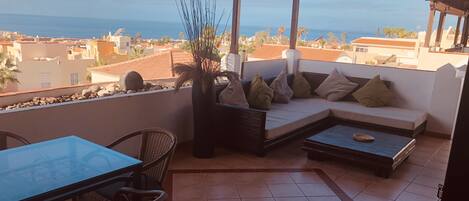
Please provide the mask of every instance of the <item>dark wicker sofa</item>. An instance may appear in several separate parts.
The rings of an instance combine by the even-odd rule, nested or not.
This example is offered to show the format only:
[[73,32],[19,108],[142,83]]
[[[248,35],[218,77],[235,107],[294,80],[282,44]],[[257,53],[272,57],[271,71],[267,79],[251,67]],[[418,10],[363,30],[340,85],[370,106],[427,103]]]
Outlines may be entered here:
[[[426,124],[426,119],[419,121],[418,125],[407,128],[389,125],[380,122],[376,123],[372,122],[374,111],[384,110],[377,108],[361,108],[353,97],[349,95],[342,101],[337,103],[327,102],[316,97],[310,101],[318,101],[317,105],[326,105],[328,114],[322,115],[321,118],[316,118],[313,123],[302,124],[302,126],[288,130],[280,135],[273,138],[268,137],[269,133],[267,128],[269,119],[268,115],[270,111],[265,111],[254,109],[248,109],[225,105],[217,104],[214,111],[215,119],[217,142],[226,146],[243,151],[257,154],[259,156],[264,156],[272,148],[293,138],[304,135],[309,135],[339,123],[344,124],[352,124],[356,126],[371,127],[379,130],[383,130],[410,137],[414,137],[425,130]],[[370,118],[361,118],[358,116],[355,118],[348,118],[349,113],[345,113],[335,108],[334,104],[342,104],[348,107],[347,105],[364,110],[371,114]],[[323,74],[304,72],[303,74],[309,82],[314,90],[327,78],[328,74]],[[347,78],[353,82],[358,83],[360,87],[367,83],[369,79],[351,77]],[[246,94],[249,93],[250,82],[243,82],[243,86]],[[393,111],[408,113],[406,109],[394,108],[386,108],[387,110]],[[282,108],[289,108],[290,104],[276,105]],[[360,110],[352,111],[352,115],[360,115]],[[291,85],[293,76],[291,74],[287,79]],[[217,94],[223,89],[227,85],[218,87]],[[270,84],[274,78],[266,79],[267,84]],[[392,88],[390,81],[385,83]]]

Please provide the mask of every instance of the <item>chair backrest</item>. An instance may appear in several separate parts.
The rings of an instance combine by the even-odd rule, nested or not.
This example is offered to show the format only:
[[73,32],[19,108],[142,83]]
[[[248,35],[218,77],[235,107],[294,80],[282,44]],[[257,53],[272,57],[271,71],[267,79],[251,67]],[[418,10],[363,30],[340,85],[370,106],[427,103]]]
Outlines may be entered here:
[[139,131],[126,135],[107,147],[111,148],[125,141],[135,137],[141,137],[141,143],[140,148],[139,159],[143,161],[143,169],[142,173],[153,178],[157,180],[158,183],[162,184],[165,178],[170,161],[174,153],[177,142],[177,138],[173,134],[168,131],[158,128],[152,128]]
[[167,172],[168,168],[176,147],[177,142],[177,138],[171,133],[167,131],[159,129],[150,129],[142,131],[144,134],[142,140],[142,145],[140,153],[140,158],[144,163],[144,173],[157,179],[160,184],[162,184]]
[[4,131],[0,131],[0,151],[8,148],[7,143],[8,139],[13,139],[19,142],[20,144],[25,145],[30,144],[30,142],[24,138],[18,135],[14,134],[10,132]]

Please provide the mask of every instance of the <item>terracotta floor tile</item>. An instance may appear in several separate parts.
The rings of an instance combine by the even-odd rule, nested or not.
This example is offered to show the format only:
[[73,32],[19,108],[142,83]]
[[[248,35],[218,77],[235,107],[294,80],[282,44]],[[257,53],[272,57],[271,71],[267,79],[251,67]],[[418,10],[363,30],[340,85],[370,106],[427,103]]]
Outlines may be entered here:
[[372,183],[371,181],[367,181],[354,179],[343,176],[335,181],[335,182],[348,196],[353,198],[354,197],[364,190],[366,187]]
[[248,198],[246,199],[242,199],[242,201],[275,201],[274,198]]
[[290,176],[289,173],[263,173],[261,174],[262,180],[263,182],[267,184],[290,184],[294,183],[294,182]]
[[298,186],[300,189],[304,194],[305,195],[309,197],[310,196],[335,196],[336,194],[325,184],[298,184]]
[[274,197],[275,201],[307,201],[309,200],[305,197],[283,197],[281,198],[275,198]]
[[427,168],[436,169],[442,170],[446,171],[447,167],[447,163],[445,162],[438,161],[432,160],[430,160],[425,167]]
[[290,173],[290,177],[292,178],[294,182],[298,184],[305,183],[324,183],[324,181],[319,177],[317,173],[313,172],[297,172],[293,173]]
[[207,174],[204,181],[205,181],[205,184],[210,186],[211,185],[215,185],[232,184],[236,184],[236,175],[233,173],[210,173],[212,174]]
[[342,201],[338,198],[340,197],[332,196],[327,196],[325,197],[308,197],[308,201]]
[[204,181],[205,175],[206,174],[177,174],[173,176],[173,182],[174,188],[180,188],[188,186],[198,185],[202,185]]
[[195,200],[206,200],[205,188],[197,185],[193,185],[195,186],[191,186],[175,189],[174,190],[173,195],[173,199],[178,201]]
[[391,178],[395,179],[399,179],[411,182],[412,181],[421,173],[424,168],[422,166],[414,165],[409,163],[405,163],[398,167],[392,175]]
[[437,201],[437,199],[435,198],[431,198],[407,192],[403,192],[396,201]]
[[304,196],[304,195],[301,190],[300,190],[296,184],[269,184],[268,187],[270,191],[274,197],[289,197]]
[[374,196],[373,195],[369,195],[365,193],[361,193],[352,200],[357,201],[392,201],[392,200]]
[[420,172],[419,177],[420,175],[423,176],[434,177],[442,179],[444,179],[446,175],[446,171],[445,170],[433,169],[429,168],[425,168]]
[[436,197],[437,193],[437,188],[433,188],[426,186],[414,183],[412,183],[404,190],[407,192],[427,197],[432,198]]
[[237,198],[239,199],[216,199],[214,200],[210,199],[207,201],[241,201],[241,199]]
[[218,185],[216,186],[210,186],[206,188],[206,197],[209,199],[229,199],[240,198],[238,194],[238,192],[236,186],[232,185]]
[[[194,159],[191,154],[192,146],[184,144],[178,147],[171,168],[176,169],[253,169],[292,168],[296,169],[307,168],[318,168],[322,170],[348,195],[358,201],[386,201],[392,199],[408,200],[413,199],[421,199],[426,196],[435,194],[437,185],[443,182],[446,173],[444,170],[448,160],[451,141],[438,139],[426,136],[418,136],[417,141],[417,150],[397,170],[390,179],[385,179],[375,176],[373,172],[338,160],[316,161],[307,159],[306,154],[301,148],[302,139],[295,140],[275,149],[265,157],[258,157],[252,154],[217,148],[215,157],[211,159]],[[204,201],[208,200],[229,201],[280,201],[292,199],[304,200],[305,194],[321,194],[321,188],[313,188],[312,185],[324,185],[323,181],[315,172],[310,173],[252,173],[208,174],[176,174],[173,183],[175,201]],[[308,198],[309,201],[337,201],[335,196],[313,196]],[[275,200],[272,193],[281,199]],[[309,192],[306,184],[311,184]],[[207,188],[211,188],[212,193],[208,193]],[[221,199],[207,199],[212,197]],[[300,189],[301,185],[305,193]],[[234,198],[236,194],[240,198]],[[233,199],[227,199],[233,195]],[[236,186],[234,188],[225,186]]]
[[389,200],[393,200],[397,198],[399,195],[410,183],[405,181],[393,179],[388,179],[380,182],[376,182],[372,184],[369,185],[363,192],[368,195],[373,195],[373,196]]
[[242,185],[239,185],[237,186],[238,192],[241,198],[257,198],[272,197],[272,195],[267,185],[263,184],[246,184]]
[[419,176],[412,182],[415,183],[419,184],[433,188],[438,188],[438,185],[444,183],[444,179],[443,178],[439,178],[422,175]]

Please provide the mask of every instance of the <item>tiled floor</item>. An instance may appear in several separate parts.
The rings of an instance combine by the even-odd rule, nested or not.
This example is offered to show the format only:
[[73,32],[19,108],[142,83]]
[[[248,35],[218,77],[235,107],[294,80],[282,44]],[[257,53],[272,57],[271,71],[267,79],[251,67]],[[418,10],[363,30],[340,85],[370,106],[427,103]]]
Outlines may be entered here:
[[174,185],[173,200],[242,200],[265,200],[274,199],[279,201],[288,200],[294,201],[297,200],[317,200],[321,197],[327,200],[340,200],[336,195],[320,177],[314,172],[299,172],[293,173],[281,172],[275,172],[253,173],[208,173],[174,174]]
[[[417,146],[415,151],[403,165],[388,179],[376,177],[373,172],[344,163],[336,161],[328,161],[320,162],[308,160],[305,153],[300,149],[302,140],[293,141],[272,151],[265,158],[259,158],[254,155],[225,150],[220,148],[216,150],[216,157],[212,159],[196,159],[191,156],[191,146],[187,144],[180,146],[176,152],[171,169],[237,169],[284,168],[320,168],[350,197],[357,201],[432,201],[436,200],[437,185],[443,182],[449,155],[450,141],[421,135],[417,140]],[[331,194],[323,184],[311,182],[316,178],[310,175],[289,174],[277,175],[263,185],[250,185],[237,183],[228,185],[234,179],[225,174],[205,174],[176,180],[173,187],[179,192],[175,196],[175,201],[195,200],[203,201],[207,200],[258,201],[282,201],[287,200],[291,201],[302,200],[317,201],[334,201],[339,199]],[[211,183],[204,185],[205,192],[197,190],[201,184],[196,182],[202,177],[206,177]],[[264,172],[251,175],[248,179],[262,178]]]

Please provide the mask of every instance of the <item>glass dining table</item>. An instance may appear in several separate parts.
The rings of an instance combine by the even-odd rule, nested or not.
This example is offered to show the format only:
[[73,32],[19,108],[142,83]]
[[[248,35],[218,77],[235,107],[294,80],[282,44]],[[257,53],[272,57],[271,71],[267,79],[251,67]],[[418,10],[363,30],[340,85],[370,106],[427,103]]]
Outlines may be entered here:
[[75,136],[70,136],[56,139],[10,149],[0,151],[0,201],[15,201],[22,200],[29,201],[38,200],[43,201],[62,200],[69,199],[86,192],[92,191],[111,183],[114,178],[127,173],[138,172],[142,166],[142,161],[136,159],[80,138]]

